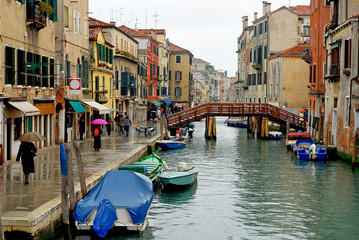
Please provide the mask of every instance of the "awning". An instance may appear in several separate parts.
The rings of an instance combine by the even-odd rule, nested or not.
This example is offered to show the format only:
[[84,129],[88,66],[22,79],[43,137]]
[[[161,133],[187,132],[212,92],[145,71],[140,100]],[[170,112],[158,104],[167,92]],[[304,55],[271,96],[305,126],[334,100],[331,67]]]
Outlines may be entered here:
[[85,100],[80,100],[84,103],[92,108],[94,108],[99,111],[99,114],[108,114],[110,113],[112,109],[109,108],[96,102],[95,100],[91,99],[83,99]]
[[171,105],[173,103],[167,99],[166,97],[163,101],[165,103],[167,104],[165,105]]
[[40,110],[36,107],[27,101],[11,102],[10,100],[9,103],[10,104],[25,114],[25,116],[31,116],[35,115],[40,114]]
[[156,106],[154,107],[158,107],[162,104],[158,101],[154,100],[149,102],[154,105]]
[[78,113],[86,112],[87,111],[81,103],[82,102],[76,101],[69,101],[69,102],[75,111]]

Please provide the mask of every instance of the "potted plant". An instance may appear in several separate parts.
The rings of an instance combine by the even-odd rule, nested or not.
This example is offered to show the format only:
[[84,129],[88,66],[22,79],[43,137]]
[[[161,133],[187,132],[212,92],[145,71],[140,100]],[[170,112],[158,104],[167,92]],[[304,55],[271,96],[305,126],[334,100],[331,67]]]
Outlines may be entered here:
[[53,13],[53,9],[52,6],[43,1],[40,1],[39,4],[39,9],[40,13],[45,14],[45,13],[51,15]]

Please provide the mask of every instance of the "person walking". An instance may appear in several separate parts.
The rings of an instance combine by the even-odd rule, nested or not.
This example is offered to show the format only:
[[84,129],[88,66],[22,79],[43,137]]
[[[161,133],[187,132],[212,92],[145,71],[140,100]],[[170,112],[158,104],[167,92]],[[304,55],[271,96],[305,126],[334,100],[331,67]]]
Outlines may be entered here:
[[110,136],[112,128],[112,119],[110,115],[108,113],[106,116],[106,121],[109,123],[106,125],[108,136]]
[[119,133],[121,136],[124,132],[124,118],[122,114],[120,114],[119,119]]
[[83,140],[83,135],[85,132],[85,119],[83,114],[80,118],[79,123],[80,127],[79,125],[80,139],[81,140]]
[[95,151],[100,151],[101,145],[101,138],[102,130],[100,125],[96,125],[98,126],[95,126],[93,133],[94,139],[94,147]]
[[131,125],[132,127],[132,123],[131,119],[130,119],[128,114],[127,113],[125,120],[124,118],[123,123],[125,127],[126,132],[126,136],[128,137],[130,129]]
[[16,161],[19,161],[21,157],[22,168],[23,166],[23,172],[25,176],[25,184],[29,184],[28,180],[29,178],[29,174],[35,172],[34,162],[34,158],[36,155],[37,150],[35,146],[32,142],[28,142],[22,141],[24,142],[21,142],[17,156]]

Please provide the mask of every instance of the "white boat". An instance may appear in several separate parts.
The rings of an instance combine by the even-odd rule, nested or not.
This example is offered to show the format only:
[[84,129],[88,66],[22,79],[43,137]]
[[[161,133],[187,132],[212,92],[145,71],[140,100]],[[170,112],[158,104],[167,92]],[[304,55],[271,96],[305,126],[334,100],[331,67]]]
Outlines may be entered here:
[[147,215],[154,196],[152,181],[147,177],[139,173],[132,171],[112,171],[108,171],[100,182],[90,190],[89,194],[78,202],[74,212],[75,224],[78,230],[93,230],[98,237],[105,237],[111,228],[116,227],[125,228],[130,231],[143,231],[146,227],[148,223],[147,219]]
[[282,132],[276,131],[269,131],[268,134],[269,138],[272,139],[280,139],[282,134]]

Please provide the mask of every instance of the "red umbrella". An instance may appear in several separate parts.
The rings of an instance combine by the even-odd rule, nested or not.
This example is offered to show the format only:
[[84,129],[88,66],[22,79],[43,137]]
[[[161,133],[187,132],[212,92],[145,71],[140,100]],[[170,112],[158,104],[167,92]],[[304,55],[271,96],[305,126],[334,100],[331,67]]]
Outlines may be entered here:
[[96,119],[91,122],[93,124],[99,125],[104,124],[108,124],[108,122],[102,119]]
[[308,110],[300,110],[299,113],[303,113],[307,111]]

